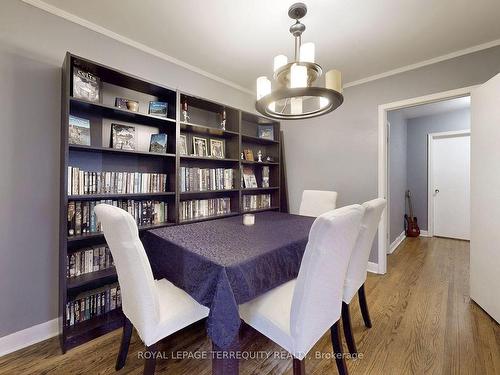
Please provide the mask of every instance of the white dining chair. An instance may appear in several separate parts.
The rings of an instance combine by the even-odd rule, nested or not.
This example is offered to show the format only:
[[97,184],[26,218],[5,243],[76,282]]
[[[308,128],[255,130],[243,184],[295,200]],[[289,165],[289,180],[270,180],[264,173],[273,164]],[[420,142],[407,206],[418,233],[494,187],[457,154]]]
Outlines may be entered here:
[[[209,309],[201,305],[186,293],[165,279],[155,281],[150,264],[138,234],[138,228],[135,221],[131,215],[120,208],[105,204],[99,204],[94,208],[98,219],[101,223],[104,235],[113,257],[120,286],[122,298],[122,307],[125,319],[121,344],[116,365],[117,371],[125,366],[133,326],[135,327],[148,352],[157,352],[157,342],[162,339],[187,326],[208,316]],[[155,355],[148,355],[144,367],[144,374],[154,374],[155,368]]]
[[323,214],[336,208],[337,192],[333,191],[307,190],[304,190],[302,196],[301,202],[299,210],[299,215],[317,217]]
[[367,304],[364,286],[367,276],[367,270],[369,257],[374,239],[382,213],[386,205],[385,199],[379,198],[363,203],[365,210],[359,234],[354,247],[349,263],[343,292],[342,317],[344,331],[347,345],[350,353],[355,354],[357,350],[352,329],[351,319],[349,305],[356,293],[358,293],[360,307],[363,319],[366,327],[370,329],[372,325]]
[[[328,212],[316,218],[310,230],[309,237],[297,279],[288,282],[240,306],[240,317],[248,324],[281,346],[294,357],[293,362],[294,375],[305,375],[304,357],[329,328],[333,347],[335,353],[343,353],[338,321],[341,315],[342,293],[350,255],[357,237],[365,208],[359,205],[352,205]],[[347,369],[343,355],[336,356],[337,366],[340,374],[347,374]]]

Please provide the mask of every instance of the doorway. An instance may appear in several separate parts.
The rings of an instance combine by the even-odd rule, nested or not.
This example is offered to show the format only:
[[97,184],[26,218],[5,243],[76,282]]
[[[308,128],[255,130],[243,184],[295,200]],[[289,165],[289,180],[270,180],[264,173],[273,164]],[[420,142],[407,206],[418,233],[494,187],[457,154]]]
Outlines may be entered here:
[[[378,161],[378,196],[387,199],[389,208],[391,198],[390,183],[389,178],[390,174],[389,161],[390,132],[388,124],[388,114],[392,111],[415,108],[419,106],[459,98],[470,97],[471,91],[477,86],[473,86],[440,93],[390,103],[379,106],[379,123],[378,130],[379,138]],[[391,244],[390,237],[390,216],[387,208],[383,213],[378,232],[378,273],[384,274],[387,269],[387,253]],[[427,177],[428,178],[427,162],[426,160],[423,172],[426,183],[424,191],[425,200],[427,203],[428,195]],[[426,202],[424,219],[428,221],[428,208]],[[425,146],[427,151],[427,134],[425,137]],[[423,235],[428,235],[428,231],[423,231]],[[391,121],[391,130],[394,125]],[[400,236],[401,241],[405,238]],[[413,176],[413,173],[408,174]]]
[[428,139],[428,235],[433,236],[445,237],[466,240],[470,240],[470,130],[435,133],[429,133]]

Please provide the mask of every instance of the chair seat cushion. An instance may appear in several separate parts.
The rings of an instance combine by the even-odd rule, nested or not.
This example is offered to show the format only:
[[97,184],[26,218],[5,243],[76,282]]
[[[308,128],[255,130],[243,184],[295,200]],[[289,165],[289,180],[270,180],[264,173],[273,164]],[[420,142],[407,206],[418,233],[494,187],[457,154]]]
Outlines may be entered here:
[[155,280],[155,286],[157,290],[159,303],[160,317],[158,324],[154,325],[148,332],[147,337],[142,337],[145,345],[149,346],[169,335],[187,326],[208,316],[209,309],[195,301],[191,296],[165,279]]
[[240,317],[248,324],[278,344],[287,351],[295,355],[294,350],[294,341],[291,334],[290,327],[290,314],[293,295],[296,283],[296,278],[244,304],[239,306]]

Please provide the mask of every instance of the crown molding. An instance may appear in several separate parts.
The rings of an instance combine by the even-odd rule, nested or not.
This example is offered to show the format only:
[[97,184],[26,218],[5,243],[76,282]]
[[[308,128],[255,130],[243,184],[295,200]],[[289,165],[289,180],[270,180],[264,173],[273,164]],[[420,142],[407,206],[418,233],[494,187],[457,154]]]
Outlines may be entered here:
[[467,48],[426,60],[378,74],[347,83],[342,87],[346,88],[361,85],[369,82],[388,77],[427,66],[448,60],[469,54],[490,48],[495,47],[500,45],[500,39],[492,41]]
[[130,46],[138,49],[144,52],[169,62],[223,84],[248,94],[255,95],[253,91],[246,88],[236,83],[223,78],[180,60],[122,35],[68,12],[40,0],[21,0],[25,3],[79,25]]
[[[75,15],[45,2],[41,0],[20,0],[23,2],[30,5],[79,25],[133,47],[164,60],[211,79],[250,95],[255,95],[255,91],[249,89],[229,80],[223,78],[152,48]],[[420,68],[455,58],[490,48],[495,47],[500,45],[500,38],[489,42],[477,45],[433,58],[401,67],[357,80],[345,83],[342,87],[347,88],[357,86],[377,80]]]

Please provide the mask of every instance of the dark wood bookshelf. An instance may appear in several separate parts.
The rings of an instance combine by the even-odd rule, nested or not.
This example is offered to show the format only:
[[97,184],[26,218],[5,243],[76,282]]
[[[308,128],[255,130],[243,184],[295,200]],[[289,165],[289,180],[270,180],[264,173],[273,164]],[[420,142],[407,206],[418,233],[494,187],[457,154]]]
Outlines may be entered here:
[[[168,204],[166,215],[167,222],[155,225],[139,226],[139,232],[168,226],[186,224],[235,216],[244,213],[280,209],[280,124],[272,120],[194,95],[169,88],[67,52],[62,68],[60,198],[60,252],[59,265],[60,312],[62,324],[60,340],[63,353],[70,349],[122,326],[124,317],[120,308],[71,326],[66,326],[66,304],[79,293],[100,289],[117,281],[116,269],[112,268],[93,272],[72,278],[67,278],[67,255],[94,246],[101,246],[106,243],[102,232],[68,236],[67,208],[68,201],[113,200],[125,199],[162,201]],[[168,177],[168,191],[155,193],[67,195],[68,166],[87,171],[165,173]],[[232,168],[234,181],[231,189],[180,192],[180,167],[219,168]],[[121,123],[136,127],[136,136],[149,136],[155,132],[168,134],[167,153],[154,153],[144,149],[144,140],[136,143],[136,150],[121,150],[110,147],[110,123]],[[230,213],[180,221],[180,201],[216,198],[230,197]],[[75,66],[99,77],[101,83],[99,103],[73,97],[72,90],[72,73]],[[68,124],[70,115],[90,119],[91,145],[69,144]],[[242,166],[253,167],[259,186],[263,166],[270,166],[270,188],[246,189],[240,185]],[[250,193],[271,195],[271,207],[243,212],[242,197]],[[168,102],[168,117],[163,117],[147,114],[148,101]],[[274,162],[262,162],[241,160],[241,152],[250,147],[256,156],[261,149],[264,156],[271,156]],[[139,101],[139,112],[132,111],[114,106],[115,96]],[[207,139],[207,156],[194,156],[192,143],[193,136]],[[210,139],[224,140],[224,158],[210,157]],[[258,137],[258,125],[274,125],[274,140],[266,140]],[[186,135],[189,155],[181,155],[178,145],[182,135]],[[180,104],[186,100],[188,106],[189,121],[184,121]],[[219,128],[223,110],[226,114],[225,130]]]

